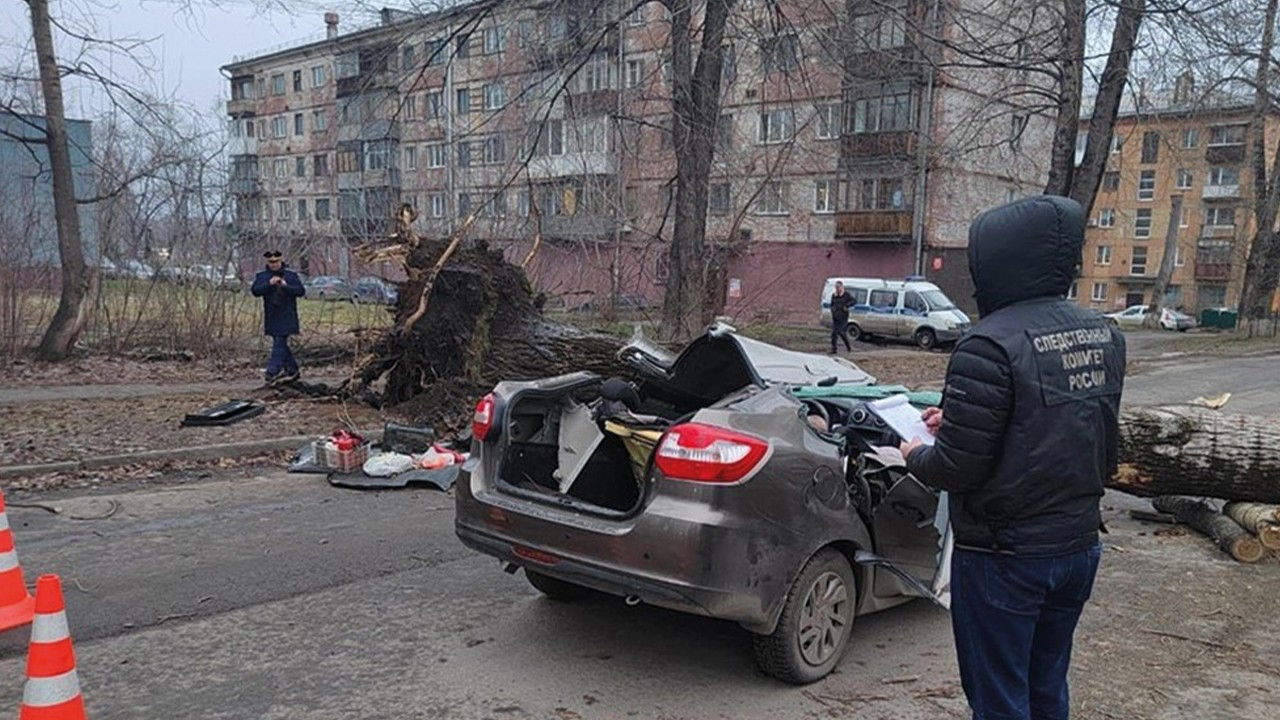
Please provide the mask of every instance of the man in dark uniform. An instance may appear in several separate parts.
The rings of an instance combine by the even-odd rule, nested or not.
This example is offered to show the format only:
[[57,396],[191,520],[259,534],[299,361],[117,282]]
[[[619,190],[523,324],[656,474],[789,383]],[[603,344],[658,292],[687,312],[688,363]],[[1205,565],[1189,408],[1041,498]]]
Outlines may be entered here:
[[1082,207],[1070,199],[1043,196],[1025,199],[981,214],[970,227],[968,255],[981,321],[957,343],[948,368],[942,408],[926,411],[925,419],[937,441],[929,447],[915,439],[902,445],[908,468],[920,481],[949,492],[950,516],[956,545],[952,563],[952,621],[962,683],[975,720],[1065,720],[1070,713],[1067,678],[1074,630],[1091,591],[1101,555],[1099,501],[1117,465],[1118,417],[1125,370],[1125,340],[1107,322],[1064,299],[1081,263],[1085,223]]
[[852,296],[846,293],[842,282],[838,281],[835,284],[834,292],[830,300],[830,309],[832,325],[831,340],[831,354],[836,354],[838,349],[837,338],[842,339],[847,350],[852,350],[847,333],[849,316],[849,311],[853,304]]
[[300,371],[288,343],[289,336],[299,334],[299,322],[296,304],[297,298],[305,296],[305,289],[298,275],[284,264],[281,251],[273,250],[265,252],[266,268],[256,274],[251,290],[252,294],[263,299],[264,309],[264,333],[273,339],[272,351],[265,373],[267,383],[287,382],[299,379]]

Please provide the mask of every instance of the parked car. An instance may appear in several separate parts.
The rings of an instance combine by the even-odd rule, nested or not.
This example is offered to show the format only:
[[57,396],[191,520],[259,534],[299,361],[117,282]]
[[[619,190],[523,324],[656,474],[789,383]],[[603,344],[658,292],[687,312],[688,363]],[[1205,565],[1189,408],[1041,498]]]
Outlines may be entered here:
[[141,261],[132,259],[116,263],[105,257],[100,261],[100,270],[108,278],[122,278],[146,280],[151,280],[157,274],[155,270]]
[[198,264],[187,268],[185,277],[188,282],[235,291],[239,291],[243,284],[238,274],[231,267],[226,267],[221,270],[212,265]]
[[378,277],[366,276],[357,279],[354,285],[353,291],[355,299],[362,302],[369,302],[393,305],[398,301],[398,291],[396,286]]
[[304,281],[307,292],[307,297],[323,300],[352,300],[354,296],[354,288],[347,280],[336,276],[318,276]]
[[[632,312],[643,312],[649,308],[648,300],[644,295],[631,293],[620,293],[616,300],[616,310],[623,313]],[[596,296],[576,306],[571,310],[575,312],[593,313],[602,311],[608,306],[609,300],[608,295]]]
[[900,281],[866,278],[833,278],[827,278],[821,299],[820,324],[831,327],[830,301],[836,281],[842,282],[846,292],[852,295],[854,304],[850,311],[848,331],[852,340],[878,338],[910,341],[924,349],[955,343],[970,327],[970,320],[935,284],[912,278]]
[[[1148,305],[1133,305],[1122,311],[1106,314],[1105,317],[1113,324],[1124,329],[1139,329],[1144,327],[1148,316],[1151,311]],[[1159,324],[1162,329],[1184,332],[1196,326],[1196,320],[1188,315],[1179,311],[1170,309],[1162,309]]]
[[[502,381],[475,407],[472,452],[456,487],[456,532],[464,545],[502,560],[510,572],[522,567],[531,585],[552,599],[571,600],[595,591],[685,612],[734,621],[753,634],[756,661],[764,672],[795,684],[815,681],[833,670],[845,650],[855,618],[924,596],[946,604],[948,525],[936,518],[941,498],[875,447],[897,447],[899,439],[864,403],[894,393],[844,358],[788,351],[738,334],[726,325],[716,325],[674,357],[638,337],[621,354],[644,380],[637,386],[584,371],[535,381]],[[921,405],[939,401],[933,393],[912,398]]]

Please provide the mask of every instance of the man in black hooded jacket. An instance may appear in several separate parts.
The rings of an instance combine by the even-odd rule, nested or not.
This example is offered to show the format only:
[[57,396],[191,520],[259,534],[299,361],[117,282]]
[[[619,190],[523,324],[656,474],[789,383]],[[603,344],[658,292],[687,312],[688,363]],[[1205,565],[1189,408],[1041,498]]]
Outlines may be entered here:
[[1117,464],[1118,417],[1126,353],[1124,337],[1100,318],[1064,300],[1081,262],[1085,223],[1081,205],[1067,198],[1033,197],[982,213],[970,226],[968,255],[981,321],[956,345],[948,368],[942,408],[926,411],[926,422],[937,437],[931,447],[914,440],[902,445],[908,468],[919,480],[947,492],[956,547],[952,564],[952,620],[962,683],[976,720],[1060,720],[1069,716],[1067,677],[1074,631],[1091,590],[1101,555],[1099,499]]

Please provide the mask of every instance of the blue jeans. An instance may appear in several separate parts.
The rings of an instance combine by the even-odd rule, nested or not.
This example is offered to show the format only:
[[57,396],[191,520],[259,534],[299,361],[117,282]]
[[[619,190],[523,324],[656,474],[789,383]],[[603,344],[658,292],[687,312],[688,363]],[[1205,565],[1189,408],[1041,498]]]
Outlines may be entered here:
[[266,371],[269,376],[279,374],[282,370],[294,373],[298,371],[297,363],[288,344],[288,336],[272,336],[273,344]]
[[1100,544],[1068,554],[1041,558],[1015,556],[956,549],[952,561],[952,620],[962,684],[975,720],[1067,720],[1070,709],[1067,676],[1074,632],[1086,601],[1090,596],[1101,556]]

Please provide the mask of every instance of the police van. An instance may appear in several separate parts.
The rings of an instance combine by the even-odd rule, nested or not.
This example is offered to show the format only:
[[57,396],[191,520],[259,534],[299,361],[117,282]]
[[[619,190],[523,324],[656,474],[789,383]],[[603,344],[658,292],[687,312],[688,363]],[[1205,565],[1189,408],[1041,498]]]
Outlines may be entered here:
[[830,301],[837,281],[842,282],[846,293],[852,295],[854,303],[850,311],[849,335],[853,340],[879,338],[911,341],[925,349],[956,342],[971,326],[970,319],[935,285],[917,277],[910,277],[900,281],[880,279],[831,277],[826,280],[821,300],[820,324],[831,327]]

